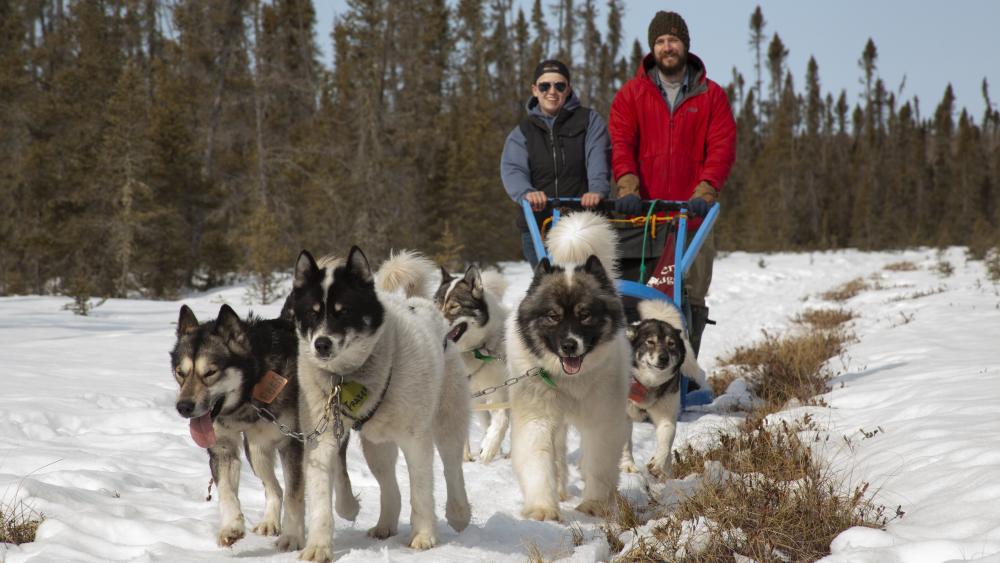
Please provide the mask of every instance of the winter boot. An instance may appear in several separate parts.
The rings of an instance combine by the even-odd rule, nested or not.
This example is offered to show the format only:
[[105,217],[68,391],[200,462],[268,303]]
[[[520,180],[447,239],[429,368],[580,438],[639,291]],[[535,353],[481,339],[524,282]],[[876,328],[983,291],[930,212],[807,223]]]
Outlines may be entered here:
[[697,358],[699,354],[702,334],[707,324],[714,324],[716,323],[708,318],[709,309],[705,306],[701,305],[691,305],[691,319],[689,337],[691,344]]

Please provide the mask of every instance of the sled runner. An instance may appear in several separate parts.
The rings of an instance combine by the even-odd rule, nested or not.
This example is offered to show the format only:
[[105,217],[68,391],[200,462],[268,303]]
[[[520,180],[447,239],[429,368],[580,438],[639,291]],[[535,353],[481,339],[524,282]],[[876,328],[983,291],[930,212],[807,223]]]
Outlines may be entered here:
[[[617,282],[618,291],[624,299],[670,301],[682,312],[688,327],[691,318],[683,283],[685,277],[721,211],[717,202],[702,220],[688,243],[688,218],[686,201],[643,200],[643,206],[647,211],[644,216],[610,219],[619,229],[622,254],[622,276]],[[543,242],[544,233],[558,222],[561,212],[582,209],[579,198],[549,198],[546,209],[552,211],[552,216],[539,225],[528,201],[522,201],[522,208],[538,260],[549,256]],[[680,387],[681,412],[689,406],[708,404],[714,399],[710,389],[701,389],[688,393],[689,380],[682,376]],[[607,212],[613,211],[613,201],[603,200],[595,210]]]

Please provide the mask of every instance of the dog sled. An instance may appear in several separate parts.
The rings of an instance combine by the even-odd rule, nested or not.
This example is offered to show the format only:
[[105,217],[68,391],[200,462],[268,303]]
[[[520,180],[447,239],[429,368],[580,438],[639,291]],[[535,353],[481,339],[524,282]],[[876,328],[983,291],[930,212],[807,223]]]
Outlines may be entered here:
[[[643,200],[643,208],[647,210],[643,215],[622,218],[612,217],[611,222],[618,230],[622,251],[622,275],[617,282],[617,288],[627,305],[642,300],[658,300],[672,302],[683,314],[686,326],[691,325],[691,312],[684,289],[684,279],[719,215],[720,207],[716,202],[701,221],[689,242],[687,201]],[[558,222],[562,213],[583,209],[579,198],[549,198],[545,209],[552,214],[539,224],[529,202],[523,200],[522,208],[538,260],[549,257],[544,244],[544,234]],[[710,389],[699,389],[689,392],[690,383],[687,377],[681,376],[680,388],[681,412],[692,406],[709,404],[714,398]],[[609,213],[613,211],[613,201],[603,200],[596,207],[597,211]]]

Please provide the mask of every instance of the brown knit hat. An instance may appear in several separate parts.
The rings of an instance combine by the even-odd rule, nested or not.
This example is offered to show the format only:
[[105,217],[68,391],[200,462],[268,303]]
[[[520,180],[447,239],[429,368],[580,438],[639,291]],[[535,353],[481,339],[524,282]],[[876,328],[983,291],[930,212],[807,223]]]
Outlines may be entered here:
[[687,25],[683,18],[676,12],[672,12],[658,11],[650,23],[649,28],[648,35],[650,50],[652,51],[657,38],[665,34],[673,35],[680,39],[684,45],[686,51],[690,51],[690,39]]

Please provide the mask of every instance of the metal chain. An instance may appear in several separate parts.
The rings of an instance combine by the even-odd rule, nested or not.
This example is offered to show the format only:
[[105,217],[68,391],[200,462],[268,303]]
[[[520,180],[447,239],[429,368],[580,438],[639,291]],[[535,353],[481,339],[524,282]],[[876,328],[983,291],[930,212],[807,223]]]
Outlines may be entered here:
[[515,384],[521,380],[530,377],[538,375],[542,368],[538,367],[530,369],[522,375],[517,376],[506,379],[502,384],[495,386],[489,386],[471,395],[472,400],[483,396],[491,394],[501,389]]
[[307,445],[312,445],[328,428],[331,416],[332,415],[334,423],[334,435],[339,445],[344,433],[344,428],[340,410],[333,405],[338,405],[343,381],[342,375],[340,381],[334,385],[326,404],[323,415],[315,429],[307,434],[294,431],[284,424],[279,422],[273,413],[268,410],[258,407],[251,402],[250,406],[257,411],[259,416],[277,426],[280,433]]

